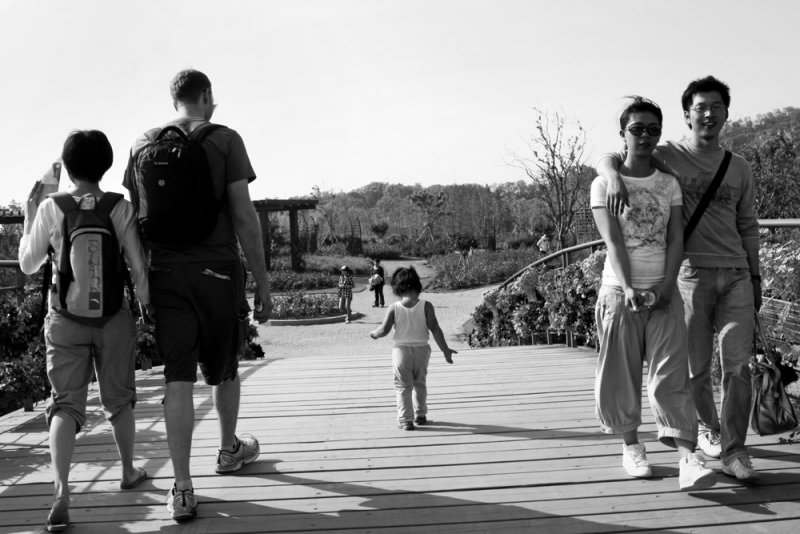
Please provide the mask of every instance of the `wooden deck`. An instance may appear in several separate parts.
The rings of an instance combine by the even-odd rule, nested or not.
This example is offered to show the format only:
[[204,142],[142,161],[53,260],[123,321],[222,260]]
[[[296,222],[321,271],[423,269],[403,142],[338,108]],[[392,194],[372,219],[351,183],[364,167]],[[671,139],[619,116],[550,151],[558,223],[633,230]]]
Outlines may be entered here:
[[[138,435],[137,456],[153,478],[133,491],[118,491],[119,467],[110,429],[96,403],[92,403],[87,429],[79,436],[72,475],[72,533],[159,532],[243,533],[248,532],[435,532],[439,533],[500,532],[798,532],[800,527],[800,444],[779,445],[777,438],[749,437],[755,467],[762,473],[762,484],[750,488],[720,474],[714,488],[690,493],[678,492],[676,453],[656,443],[648,407],[641,436],[647,443],[655,479],[630,479],[620,467],[620,440],[599,434],[593,407],[594,352],[554,345],[462,351],[451,367],[434,351],[429,374],[430,425],[409,433],[396,429],[389,354],[312,356],[243,363],[242,405],[239,431],[254,433],[262,443],[262,457],[234,477],[213,474],[217,431],[213,407],[203,385],[198,387],[193,466],[200,516],[181,526],[167,519],[163,498],[172,483],[161,408],[162,380],[159,369],[139,374],[140,400],[136,410]],[[40,532],[51,501],[52,485],[44,417],[39,407],[34,415],[17,412],[0,420],[0,532]]]

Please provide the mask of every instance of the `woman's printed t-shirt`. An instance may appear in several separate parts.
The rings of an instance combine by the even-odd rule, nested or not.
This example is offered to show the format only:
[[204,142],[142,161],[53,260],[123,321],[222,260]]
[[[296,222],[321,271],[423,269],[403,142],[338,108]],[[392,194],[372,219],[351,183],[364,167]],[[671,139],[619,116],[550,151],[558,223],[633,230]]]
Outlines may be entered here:
[[[664,277],[667,245],[667,230],[671,207],[683,205],[680,187],[676,178],[669,174],[656,170],[651,176],[638,178],[620,175],[628,192],[629,203],[619,221],[630,264],[632,284],[635,288],[646,289],[662,282]],[[590,199],[592,208],[605,207],[607,183],[606,178],[598,177],[592,182]],[[621,286],[607,256],[602,275],[602,283],[606,285]]]

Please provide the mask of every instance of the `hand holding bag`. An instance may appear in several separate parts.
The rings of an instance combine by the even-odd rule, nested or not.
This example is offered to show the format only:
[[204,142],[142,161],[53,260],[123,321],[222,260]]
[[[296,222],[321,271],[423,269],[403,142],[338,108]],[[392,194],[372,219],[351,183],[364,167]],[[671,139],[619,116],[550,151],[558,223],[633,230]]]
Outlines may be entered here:
[[793,407],[784,387],[776,360],[780,356],[775,354],[761,328],[757,314],[755,320],[756,335],[764,348],[764,353],[761,359],[754,353],[751,382],[752,388],[752,394],[750,416],[750,426],[759,436],[772,435],[790,431],[798,427],[798,420]]

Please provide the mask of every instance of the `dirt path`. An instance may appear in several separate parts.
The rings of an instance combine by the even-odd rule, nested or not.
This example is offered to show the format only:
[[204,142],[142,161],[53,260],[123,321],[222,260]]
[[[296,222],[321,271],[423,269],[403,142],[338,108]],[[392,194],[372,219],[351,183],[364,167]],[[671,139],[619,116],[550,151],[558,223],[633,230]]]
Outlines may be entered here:
[[[280,358],[327,354],[335,355],[354,354],[372,354],[385,350],[387,358],[391,351],[391,336],[378,340],[371,340],[369,333],[381,323],[387,308],[372,308],[374,295],[362,284],[354,294],[352,307],[354,312],[361,312],[362,316],[349,324],[339,323],[324,325],[300,326],[259,326],[259,342],[263,345],[268,358]],[[434,304],[439,322],[449,345],[458,351],[469,350],[463,331],[463,324],[470,320],[472,312],[482,300],[482,295],[488,288],[480,288],[442,293],[423,292],[422,297]],[[412,264],[420,275],[424,288],[434,275],[434,271],[422,260],[406,261],[387,261],[382,261],[388,280],[396,268]],[[384,290],[387,304],[393,302],[396,298],[391,292],[391,288],[387,285]],[[431,340],[434,353],[439,351]]]

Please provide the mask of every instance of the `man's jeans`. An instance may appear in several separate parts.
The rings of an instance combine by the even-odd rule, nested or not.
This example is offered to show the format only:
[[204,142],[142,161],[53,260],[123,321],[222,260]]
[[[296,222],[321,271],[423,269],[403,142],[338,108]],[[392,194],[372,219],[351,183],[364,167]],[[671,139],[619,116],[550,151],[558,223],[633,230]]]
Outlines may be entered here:
[[[697,412],[700,432],[712,430],[721,434],[722,460],[727,463],[736,458],[748,455],[745,446],[751,398],[751,386],[749,362],[753,344],[754,312],[753,290],[749,270],[745,268],[699,268],[683,266],[680,270],[678,284],[685,306],[685,318],[688,332],[689,362],[691,386]],[[714,330],[718,335],[722,376],[721,410],[718,414],[712,387],[711,378]]]

